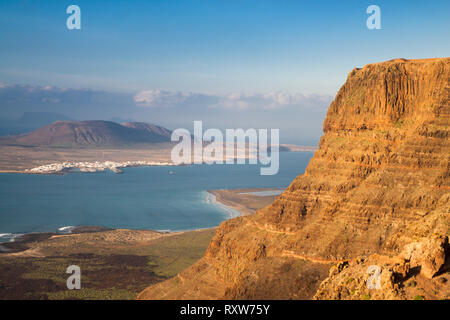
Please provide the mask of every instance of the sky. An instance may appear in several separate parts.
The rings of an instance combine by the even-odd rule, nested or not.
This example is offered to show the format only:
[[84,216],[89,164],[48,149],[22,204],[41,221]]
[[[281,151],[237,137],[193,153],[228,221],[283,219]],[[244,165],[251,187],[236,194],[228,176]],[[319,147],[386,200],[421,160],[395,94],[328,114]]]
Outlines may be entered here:
[[[173,128],[192,125],[192,120],[203,120],[206,127],[231,128],[239,127],[280,128],[281,140],[286,143],[317,144],[328,105],[352,69],[370,63],[399,58],[449,57],[450,47],[450,1],[375,1],[223,0],[80,1],[0,0],[0,118],[16,117],[25,111],[57,111],[77,119],[107,119],[115,117],[151,122]],[[81,30],[68,30],[66,8],[73,3],[81,8]],[[369,30],[366,25],[368,5],[379,5],[381,12],[381,30]]]

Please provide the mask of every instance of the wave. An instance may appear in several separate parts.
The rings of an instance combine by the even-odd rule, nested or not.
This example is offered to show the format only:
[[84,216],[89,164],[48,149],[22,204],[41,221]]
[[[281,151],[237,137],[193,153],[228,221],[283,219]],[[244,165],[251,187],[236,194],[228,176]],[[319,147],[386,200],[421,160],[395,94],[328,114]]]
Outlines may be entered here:
[[240,216],[240,212],[237,210],[233,208],[227,206],[219,202],[217,202],[216,197],[215,195],[211,193],[206,191],[206,193],[205,202],[209,204],[213,205],[219,208],[227,214],[228,218],[234,218]]
[[169,233],[173,232],[169,229],[160,229],[158,230],[154,230],[161,233]]
[[[13,242],[19,237],[27,234],[31,234],[35,232],[30,232],[28,233],[0,233],[0,243]],[[76,227],[74,226],[65,226],[57,229],[57,233],[66,234],[68,234],[72,232]]]
[[59,233],[65,233],[63,234],[70,233],[77,227],[73,226],[63,226],[65,227],[61,227],[57,229]]
[[10,242],[14,242],[16,238],[21,236],[24,234],[20,233],[0,233],[0,243]]

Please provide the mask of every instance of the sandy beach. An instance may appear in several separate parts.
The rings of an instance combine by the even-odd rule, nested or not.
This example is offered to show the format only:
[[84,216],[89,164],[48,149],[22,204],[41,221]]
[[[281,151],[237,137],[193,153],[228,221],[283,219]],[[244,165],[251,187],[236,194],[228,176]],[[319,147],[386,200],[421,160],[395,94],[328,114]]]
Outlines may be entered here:
[[241,216],[245,216],[253,214],[259,209],[264,207],[272,203],[279,195],[275,195],[261,196],[253,193],[256,193],[264,191],[281,190],[272,188],[247,188],[245,189],[232,189],[210,190],[207,191],[212,194],[216,197],[216,201],[235,210],[239,211]]

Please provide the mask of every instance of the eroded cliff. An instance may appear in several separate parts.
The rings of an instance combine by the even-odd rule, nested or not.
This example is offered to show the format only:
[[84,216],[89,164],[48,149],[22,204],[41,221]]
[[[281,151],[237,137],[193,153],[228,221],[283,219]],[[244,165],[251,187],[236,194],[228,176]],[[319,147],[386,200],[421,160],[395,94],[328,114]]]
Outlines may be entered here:
[[313,297],[322,281],[327,278],[316,298],[341,298],[333,295],[333,274],[329,274],[330,265],[361,257],[369,257],[373,254],[391,256],[400,254],[406,245],[435,236],[445,237],[449,234],[450,206],[450,141],[449,137],[450,111],[450,58],[415,60],[398,59],[353,69],[330,106],[324,124],[324,134],[314,155],[304,174],[296,178],[274,203],[258,211],[255,215],[233,219],[221,224],[202,259],[176,277],[148,288],[139,295],[140,299],[235,298],[308,299]]

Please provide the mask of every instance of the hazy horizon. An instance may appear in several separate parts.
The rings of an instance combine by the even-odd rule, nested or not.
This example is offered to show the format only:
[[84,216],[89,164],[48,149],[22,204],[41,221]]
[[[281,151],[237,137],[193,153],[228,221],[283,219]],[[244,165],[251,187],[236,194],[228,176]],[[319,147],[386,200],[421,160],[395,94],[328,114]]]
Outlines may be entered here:
[[435,1],[432,6],[414,1],[376,1],[381,10],[381,30],[369,30],[366,25],[368,1],[347,1],[343,3],[332,1],[305,2],[299,1],[218,1],[198,2],[176,1],[116,1],[112,3],[80,0],[75,3],[81,8],[81,30],[70,30],[66,28],[67,8],[72,2],[22,1],[0,3],[0,35],[4,49],[0,53],[0,120],[4,123],[21,116],[23,112],[55,112],[77,120],[124,118],[153,123],[173,130],[180,127],[191,128],[194,120],[202,120],[205,127],[226,128],[280,128],[281,143],[315,145],[322,134],[322,125],[328,106],[351,70],[370,63],[399,58],[426,58],[447,56],[450,48],[449,39],[450,22],[446,17],[450,4],[445,1]]

